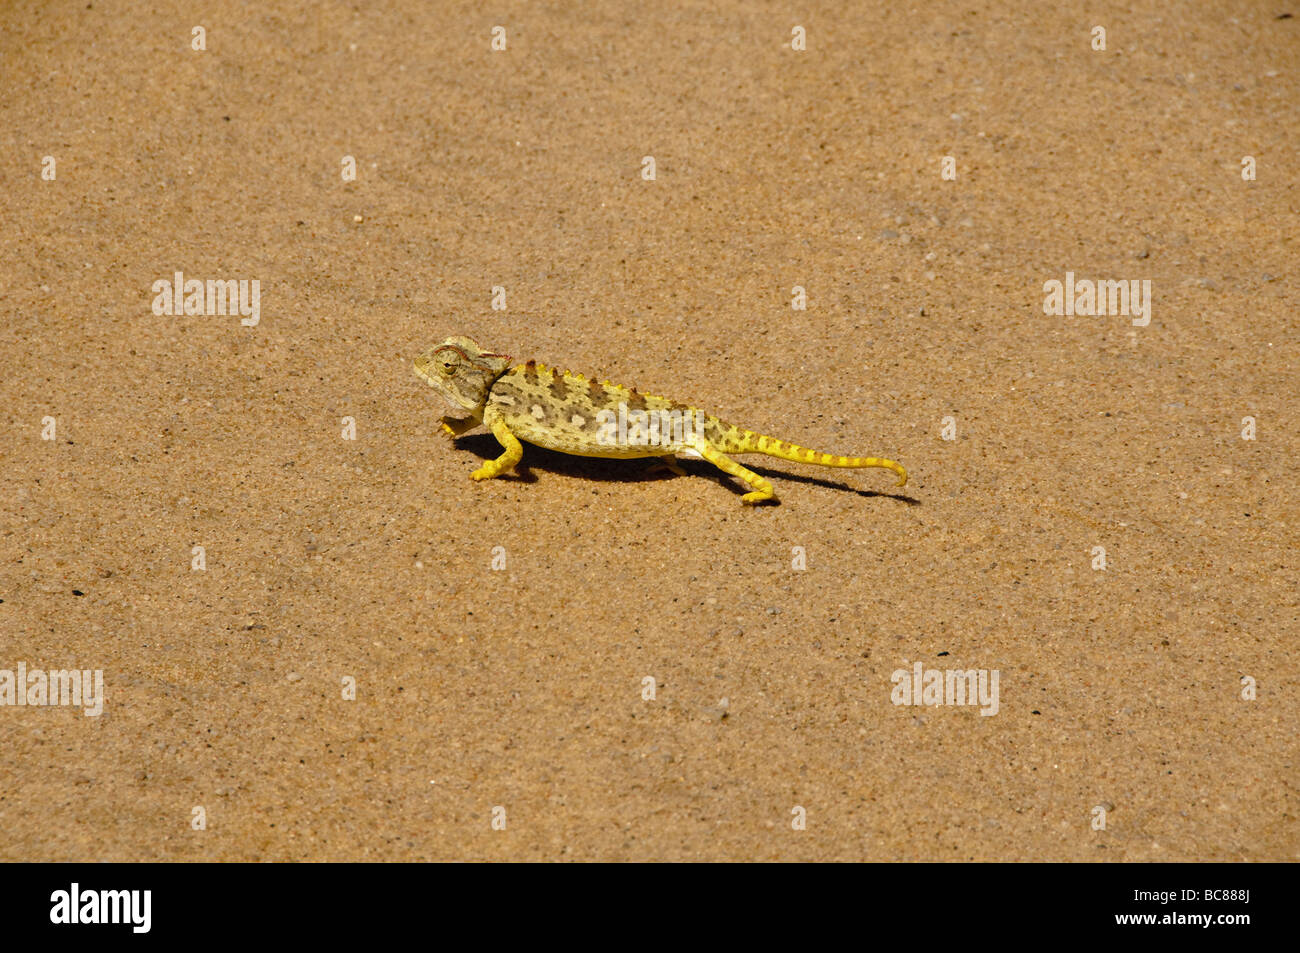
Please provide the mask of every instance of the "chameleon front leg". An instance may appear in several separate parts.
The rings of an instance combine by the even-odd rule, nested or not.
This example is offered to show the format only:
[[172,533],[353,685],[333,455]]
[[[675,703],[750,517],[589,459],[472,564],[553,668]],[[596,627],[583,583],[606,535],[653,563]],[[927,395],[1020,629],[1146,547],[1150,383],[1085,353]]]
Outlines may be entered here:
[[742,503],[753,504],[776,498],[771,483],[717,450],[704,440],[695,446],[698,451],[707,461],[730,475],[738,477],[754,489],[753,491],[742,496]]
[[440,423],[442,432],[446,435],[452,437],[457,437],[478,426],[482,422],[479,418],[472,416],[465,418],[456,418],[449,416],[442,417]]
[[479,468],[470,474],[471,479],[478,481],[495,478],[514,467],[522,458],[522,445],[509,429],[501,415],[493,415],[492,419],[487,422],[492,432],[504,449],[502,455],[495,459],[486,462]]

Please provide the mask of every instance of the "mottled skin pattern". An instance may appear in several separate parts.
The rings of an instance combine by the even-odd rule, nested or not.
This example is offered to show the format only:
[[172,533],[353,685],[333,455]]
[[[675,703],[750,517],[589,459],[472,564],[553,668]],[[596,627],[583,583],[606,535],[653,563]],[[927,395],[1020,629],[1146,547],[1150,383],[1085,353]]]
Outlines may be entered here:
[[[761,453],[787,460],[830,467],[890,469],[898,475],[898,486],[906,484],[906,470],[898,463],[878,457],[842,457],[811,450],[727,424],[688,405],[550,368],[532,361],[511,366],[511,357],[486,351],[469,338],[456,336],[427,349],[414,362],[415,372],[455,407],[468,411],[467,418],[442,417],[442,430],[453,437],[486,424],[504,448],[503,454],[470,473],[473,480],[492,479],[513,468],[522,456],[521,440],[556,451],[582,456],[624,458],[659,457],[671,460],[675,454],[705,459],[725,472],[741,479],[753,489],[741,499],[750,504],[776,499],[770,483],[730,458],[730,454]],[[628,411],[674,411],[699,416],[686,419],[703,423],[701,430],[688,426],[677,431],[665,430],[666,440],[647,445],[601,442],[600,411],[618,415],[621,406]]]

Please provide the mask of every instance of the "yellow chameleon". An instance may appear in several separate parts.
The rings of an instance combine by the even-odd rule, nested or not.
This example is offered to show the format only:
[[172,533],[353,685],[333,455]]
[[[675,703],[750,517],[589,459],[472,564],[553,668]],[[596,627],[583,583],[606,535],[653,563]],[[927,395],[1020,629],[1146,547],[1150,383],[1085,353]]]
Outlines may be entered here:
[[454,407],[470,412],[466,418],[442,417],[442,430],[454,438],[480,425],[488,426],[505,451],[470,474],[475,481],[495,478],[513,468],[523,456],[520,440],[567,454],[607,458],[661,457],[672,467],[676,454],[704,459],[753,488],[741,498],[747,505],[776,499],[770,482],[731,459],[730,454],[761,453],[787,460],[830,467],[888,469],[897,474],[899,487],[908,479],[903,465],[877,457],[844,457],[819,452],[739,428],[688,405],[546,367],[532,360],[512,366],[510,356],[488,352],[469,338],[455,336],[425,350],[414,362],[414,371]]

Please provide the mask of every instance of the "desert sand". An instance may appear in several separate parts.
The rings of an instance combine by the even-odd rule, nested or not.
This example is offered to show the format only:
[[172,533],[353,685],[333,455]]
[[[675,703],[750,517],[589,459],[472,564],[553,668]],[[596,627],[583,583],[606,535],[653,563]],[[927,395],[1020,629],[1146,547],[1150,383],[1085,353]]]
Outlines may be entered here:
[[[11,860],[1294,860],[1298,858],[1297,268],[1300,18],[1289,3],[847,4],[837,13],[761,4],[218,3],[201,8],[166,0],[146,5],[8,3],[0,14],[0,341],[4,492],[0,499],[0,669],[101,671],[102,712],[65,705],[0,705],[0,858]],[[491,435],[439,436],[445,406],[410,370],[419,350],[449,335],[703,406],[728,421],[823,451],[896,458],[912,479],[744,457],[777,488],[779,506],[742,507],[743,486],[699,460],[684,475],[526,448],[519,476],[474,484],[467,474],[500,450]],[[922,669],[998,673],[998,707],[895,704],[893,675]],[[175,276],[259,284],[257,314],[155,314],[156,285]],[[1045,314],[1051,281],[1148,286],[1143,314]]]

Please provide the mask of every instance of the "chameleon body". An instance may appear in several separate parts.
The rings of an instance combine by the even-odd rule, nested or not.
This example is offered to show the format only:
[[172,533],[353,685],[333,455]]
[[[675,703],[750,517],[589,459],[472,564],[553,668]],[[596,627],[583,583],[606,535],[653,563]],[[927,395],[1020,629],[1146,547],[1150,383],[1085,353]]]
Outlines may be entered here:
[[671,462],[677,455],[702,458],[752,487],[741,499],[748,505],[776,499],[771,483],[732,459],[733,454],[760,453],[795,462],[842,468],[887,468],[898,475],[898,486],[906,484],[906,470],[895,461],[874,457],[845,457],[819,452],[731,425],[690,405],[551,368],[531,360],[514,365],[510,356],[488,352],[470,339],[457,335],[427,349],[414,360],[414,372],[442,395],[452,406],[468,412],[468,417],[442,417],[442,431],[454,438],[482,424],[489,428],[505,450],[498,458],[488,461],[469,475],[476,481],[494,478],[512,469],[522,457],[521,440],[562,453],[603,458],[659,457]]

